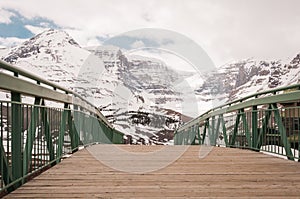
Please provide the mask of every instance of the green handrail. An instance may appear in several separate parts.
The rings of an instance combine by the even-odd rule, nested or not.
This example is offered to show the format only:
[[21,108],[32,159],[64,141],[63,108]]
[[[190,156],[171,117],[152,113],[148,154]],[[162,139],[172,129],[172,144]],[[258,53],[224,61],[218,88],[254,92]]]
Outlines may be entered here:
[[[251,106],[258,105],[266,104],[266,100],[271,101],[274,103],[276,102],[292,100],[299,99],[299,91],[294,91],[293,93],[281,94],[276,94],[280,91],[284,91],[294,89],[300,89],[300,84],[295,84],[293,85],[287,86],[256,93],[242,98],[240,99],[235,100],[213,108],[205,112],[196,118],[195,118],[181,126],[180,126],[178,130],[184,129],[185,128],[196,121],[204,119],[208,117],[210,117],[210,115],[217,115],[221,113],[222,112],[228,112],[242,108],[246,108]],[[261,97],[261,95],[265,95],[266,94],[271,94],[274,96]],[[256,98],[251,100],[253,101],[249,101],[249,100],[254,97]],[[234,107],[235,104],[239,104],[235,106]]]
[[[62,87],[56,84],[39,77],[22,69],[0,61],[0,91],[11,92],[11,100],[0,99],[0,178],[0,195],[13,190],[25,183],[32,175],[60,162],[65,155],[77,151],[79,147],[97,143],[112,143],[119,144],[123,143],[123,133],[115,129],[95,106],[73,91]],[[45,100],[53,101],[61,104],[63,108],[49,107],[45,105]],[[34,97],[34,104],[22,103],[22,96]]]
[[[204,141],[209,138],[211,144],[216,146],[216,140],[219,139],[215,132],[217,132],[222,139],[223,145],[229,147],[234,147],[245,148],[257,151],[263,150],[267,152],[274,153],[285,156],[289,159],[300,161],[300,83],[288,86],[269,90],[253,94],[227,103],[217,107],[213,108],[181,126],[177,129],[174,135],[174,144],[191,144],[185,141],[187,137],[193,136],[192,143],[204,144]],[[198,127],[198,135],[190,130]]]
[[[66,94],[72,94],[74,100],[79,99],[83,102],[93,107],[94,107],[95,114],[97,114],[105,123],[111,127],[112,127],[110,123],[107,120],[95,106],[91,103],[75,92],[71,90],[65,88],[59,85],[39,77],[38,76],[20,68],[7,63],[1,60],[0,61],[0,68],[4,69],[7,71],[13,72],[15,76],[19,76],[20,75],[28,78],[32,80],[36,81],[39,86],[43,87],[43,85],[41,85],[41,83],[48,86],[52,87],[54,91],[58,91],[58,90],[62,91]],[[1,83],[3,84],[4,80],[3,82],[3,77],[1,79]],[[7,81],[11,83],[15,81],[14,80],[10,81],[10,80]],[[29,82],[25,82],[25,83],[30,84]],[[6,74],[2,74],[2,76],[4,76]],[[14,77],[10,77],[11,80]],[[47,87],[42,88],[45,90],[46,88]]]

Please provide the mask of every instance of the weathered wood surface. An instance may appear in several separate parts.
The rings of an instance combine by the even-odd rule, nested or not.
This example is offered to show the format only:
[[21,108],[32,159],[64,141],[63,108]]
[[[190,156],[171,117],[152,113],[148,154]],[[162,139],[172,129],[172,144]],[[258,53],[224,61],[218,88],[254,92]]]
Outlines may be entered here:
[[[300,163],[281,159],[260,153],[246,150],[227,148],[221,148],[215,147],[205,158],[199,158],[199,146],[191,146],[187,150],[180,158],[168,166],[152,172],[138,174],[119,171],[104,165],[98,160],[93,157],[87,149],[80,150],[70,157],[64,160],[59,164],[48,170],[5,197],[10,198],[15,198],[19,197],[30,198],[149,198],[217,198],[215,197],[230,198],[235,197],[240,198],[244,197],[263,198],[300,198]],[[133,152],[146,152],[158,150],[164,147],[173,147],[172,149],[177,150],[177,146],[139,146],[119,145],[123,150]],[[123,160],[121,164],[125,165],[131,163]],[[156,163],[149,161],[149,165]],[[97,151],[102,148],[98,146]],[[163,161],[164,157],[159,158]]]

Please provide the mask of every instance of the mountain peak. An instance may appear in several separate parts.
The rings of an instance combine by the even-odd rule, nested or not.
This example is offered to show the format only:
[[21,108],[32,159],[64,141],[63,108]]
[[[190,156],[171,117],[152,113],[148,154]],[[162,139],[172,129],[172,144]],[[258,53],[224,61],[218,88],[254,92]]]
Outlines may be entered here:
[[62,51],[67,48],[81,48],[79,45],[69,34],[62,30],[49,29],[31,38],[20,45],[15,47],[11,49],[8,56],[4,58],[5,61],[9,63],[16,63],[19,58],[26,58],[39,55],[40,53],[49,54],[53,55],[62,50]]
[[292,65],[298,65],[300,62],[300,53],[296,55],[290,63]]
[[52,46],[56,46],[54,45],[60,46],[66,44],[66,43],[80,47],[79,46],[79,44],[66,32],[62,30],[50,29],[47,30],[33,37],[28,41],[24,42],[23,45],[34,44],[43,45],[49,43],[47,44],[52,44]]

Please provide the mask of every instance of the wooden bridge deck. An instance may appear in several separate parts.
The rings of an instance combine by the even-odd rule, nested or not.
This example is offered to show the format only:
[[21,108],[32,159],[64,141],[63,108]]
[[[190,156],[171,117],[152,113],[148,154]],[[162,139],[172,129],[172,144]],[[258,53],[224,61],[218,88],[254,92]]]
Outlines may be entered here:
[[[176,198],[206,198],[225,197],[230,198],[235,197],[240,198],[244,197],[287,198],[300,198],[300,163],[281,159],[260,153],[247,150],[214,147],[209,155],[203,158],[199,158],[199,146],[191,146],[187,150],[180,158],[168,166],[152,172],[146,173],[130,173],[122,171],[118,171],[105,165],[92,156],[88,149],[84,149],[77,152],[69,158],[65,159],[61,163],[46,171],[10,194],[5,198],[14,198],[18,197],[31,198],[124,198],[164,198],[169,197]],[[154,151],[163,148],[164,146],[133,146],[123,145],[118,147],[128,151],[143,152]],[[120,164],[128,165],[133,164],[139,165],[138,162],[123,160]],[[101,146],[97,145],[92,147],[99,147],[95,150],[101,150]],[[175,150],[177,146],[167,146]],[[162,162],[165,157],[161,157]]]

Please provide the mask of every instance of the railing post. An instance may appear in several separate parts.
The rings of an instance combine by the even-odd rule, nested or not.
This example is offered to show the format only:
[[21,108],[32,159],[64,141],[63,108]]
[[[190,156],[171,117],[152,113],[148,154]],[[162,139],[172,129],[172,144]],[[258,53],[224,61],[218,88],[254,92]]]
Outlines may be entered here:
[[74,114],[72,118],[72,115],[71,110],[67,110],[68,117],[68,121],[69,135],[71,139],[71,147],[72,153],[76,152],[78,149],[77,138],[76,134],[77,134],[76,128],[74,122]]
[[245,113],[244,109],[241,109],[242,118],[243,126],[245,132],[246,140],[247,138],[247,143],[248,145],[244,147],[250,147],[251,145],[251,137],[250,132],[248,126],[247,118],[246,115],[246,111]]
[[83,114],[82,113],[83,123],[82,128],[83,132],[83,136],[82,139],[84,144],[88,143],[88,136],[87,138],[88,132],[88,126],[87,121],[88,119],[86,118],[90,116]]
[[193,137],[191,138],[192,140],[191,141],[191,145],[195,145],[196,137],[196,125],[195,125],[193,126],[192,127],[192,133]]
[[216,137],[214,139],[216,140],[217,139],[220,132],[221,116],[220,114],[218,117],[218,119],[216,128],[216,132],[214,137]]
[[204,128],[202,140],[202,146],[204,144],[206,136],[206,133],[209,128],[209,119],[210,118],[206,119],[204,126]]
[[55,162],[59,163],[61,158],[63,154],[64,142],[64,136],[66,129],[67,118],[68,110],[65,110],[69,108],[69,104],[65,104],[64,107],[64,109],[62,113],[61,120],[60,129],[58,139],[58,145],[57,158],[56,156],[57,161]]
[[212,119],[211,132],[210,136],[211,140],[211,143],[210,144],[214,146],[216,146],[216,136],[215,121],[215,116],[213,116]]
[[[78,151],[79,143],[79,134],[80,128],[81,127],[77,128],[80,124],[77,111],[78,111],[78,106],[76,105],[74,105],[73,114],[72,126],[73,132],[74,133],[73,136],[73,143],[74,141],[73,145],[76,149],[72,151],[74,152]],[[77,124],[76,126],[76,122],[78,122]]]
[[258,111],[257,106],[253,106],[252,109],[252,140],[251,147],[252,149],[256,149],[258,137]]
[[[12,106],[11,112],[12,122],[12,132],[11,139],[12,147],[11,145],[12,158],[11,163],[12,161],[12,179],[13,181],[18,179],[22,177],[22,144],[22,115],[21,104],[19,104],[21,101],[21,97],[20,93],[11,92]],[[20,184],[19,182],[16,186],[17,186],[21,185]]]
[[201,145],[201,141],[200,130],[200,125],[198,122],[197,127],[198,141],[198,145]]

